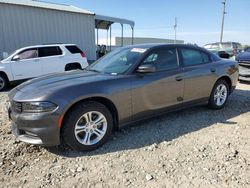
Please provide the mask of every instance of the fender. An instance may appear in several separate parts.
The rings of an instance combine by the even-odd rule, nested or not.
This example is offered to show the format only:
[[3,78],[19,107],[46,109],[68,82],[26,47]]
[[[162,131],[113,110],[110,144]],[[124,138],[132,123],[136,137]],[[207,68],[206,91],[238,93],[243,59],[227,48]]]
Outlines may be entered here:
[[9,81],[13,81],[14,79],[12,72],[12,70],[10,64],[11,63],[0,63],[0,73],[2,73],[6,74],[7,77]]

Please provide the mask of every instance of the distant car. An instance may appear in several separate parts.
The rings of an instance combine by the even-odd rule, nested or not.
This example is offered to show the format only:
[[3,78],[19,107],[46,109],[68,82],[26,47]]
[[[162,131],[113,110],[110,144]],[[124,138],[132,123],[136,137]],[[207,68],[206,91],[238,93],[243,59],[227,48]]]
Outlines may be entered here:
[[49,45],[45,45],[31,46],[19,49],[12,53],[9,57],[5,59],[0,62],[0,91],[4,89],[9,84],[15,84],[19,82],[22,82],[28,79],[34,78],[39,76],[52,73],[68,71],[70,70],[86,68],[88,65],[87,59],[85,53],[81,50],[74,44],[53,44]]
[[61,74],[55,74],[37,78],[24,83],[13,89],[9,94],[9,116],[12,121],[12,129],[18,140],[33,144],[52,146],[63,144],[80,151],[94,150],[104,144],[110,136],[113,130],[137,121],[167,112],[202,103],[208,104],[212,109],[222,109],[225,105],[229,96],[235,88],[238,80],[238,62],[222,59],[202,48],[189,45],[173,44],[166,45],[162,44],[146,44],[142,45],[128,46],[114,50],[82,71],[77,71]]
[[239,63],[239,80],[242,81],[250,81],[250,48],[246,48],[244,52],[238,55],[236,59]]
[[222,51],[228,53],[231,59],[235,60],[235,58],[240,52],[241,54],[242,49],[242,45],[240,43],[234,42],[224,42],[220,43],[218,42],[216,43],[207,44],[203,47],[206,49],[212,52],[213,53],[218,54],[218,52]]

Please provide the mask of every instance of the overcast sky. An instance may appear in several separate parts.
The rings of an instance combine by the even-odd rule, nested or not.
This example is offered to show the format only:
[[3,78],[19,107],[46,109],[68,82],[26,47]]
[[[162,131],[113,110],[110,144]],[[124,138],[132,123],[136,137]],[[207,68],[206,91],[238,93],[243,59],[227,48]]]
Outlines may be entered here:
[[[201,45],[212,42],[216,42],[219,41],[220,35],[222,11],[222,7],[221,0],[52,0],[45,0],[47,1],[73,5],[93,12],[97,14],[101,14],[109,16],[125,18],[133,20],[136,24],[135,31],[135,37],[149,37],[174,39],[174,32],[173,28],[175,15],[178,19],[177,39],[185,40],[185,42],[194,43]],[[250,0],[227,0],[226,9],[224,35],[224,41],[235,41],[240,42],[243,44],[250,44],[250,24],[249,20],[250,16]],[[113,28],[113,36],[120,36],[120,25],[116,24]],[[126,26],[125,36],[131,36],[130,27]],[[105,39],[106,31],[101,32],[101,37]]]

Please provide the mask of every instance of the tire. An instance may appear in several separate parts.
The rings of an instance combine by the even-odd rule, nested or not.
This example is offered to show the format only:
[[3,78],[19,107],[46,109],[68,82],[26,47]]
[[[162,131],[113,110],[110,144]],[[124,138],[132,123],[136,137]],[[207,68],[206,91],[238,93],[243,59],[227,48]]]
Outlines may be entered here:
[[229,88],[229,86],[227,82],[223,79],[221,79],[216,82],[211,93],[208,104],[210,108],[215,109],[220,109],[224,108],[225,105],[228,99],[229,93],[230,93]]
[[[109,110],[103,104],[96,102],[88,101],[90,102],[84,102],[79,104],[74,107],[66,116],[63,123],[61,135],[62,145],[66,145],[75,150],[81,152],[94,150],[102,146],[109,138],[112,133],[113,127],[113,121],[112,116]],[[93,123],[99,119],[98,123]]]
[[7,85],[8,85],[8,81],[4,75],[2,74],[0,74],[0,91],[4,91],[2,90],[6,89]]

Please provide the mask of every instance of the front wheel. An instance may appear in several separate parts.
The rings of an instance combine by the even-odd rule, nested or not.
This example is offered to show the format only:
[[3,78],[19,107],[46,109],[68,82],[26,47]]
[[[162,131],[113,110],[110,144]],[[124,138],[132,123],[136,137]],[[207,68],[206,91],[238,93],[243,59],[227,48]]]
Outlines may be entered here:
[[6,78],[4,77],[6,76],[0,75],[0,91],[4,90],[7,86],[8,83]]
[[113,123],[112,116],[109,110],[105,106],[100,103],[96,102],[84,102],[77,105],[66,115],[63,125],[62,130],[62,142],[72,148],[78,151],[89,151],[97,149],[105,143],[111,135],[113,127]]
[[224,80],[220,80],[215,83],[217,84],[215,84],[209,99],[209,107],[213,109],[220,109],[224,108],[225,105],[227,101],[229,94],[229,88],[228,83]]

